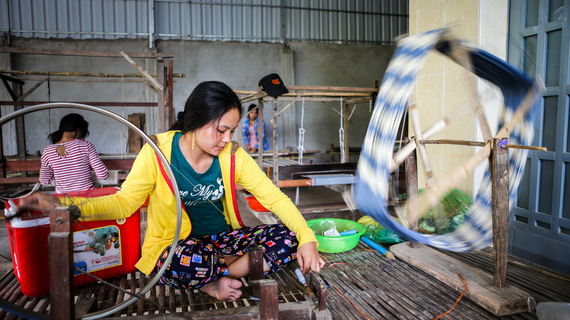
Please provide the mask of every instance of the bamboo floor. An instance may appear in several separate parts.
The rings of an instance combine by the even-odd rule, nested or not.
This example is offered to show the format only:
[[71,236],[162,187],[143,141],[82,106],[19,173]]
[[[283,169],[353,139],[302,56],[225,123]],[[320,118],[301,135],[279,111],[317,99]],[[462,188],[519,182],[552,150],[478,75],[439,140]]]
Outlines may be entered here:
[[[322,254],[327,260],[327,266],[321,273],[331,286],[328,291],[327,307],[332,313],[334,319],[366,319],[356,309],[371,319],[433,319],[449,310],[461,294],[420,270],[410,266],[402,261],[388,259],[376,251],[370,251],[367,245],[359,243],[358,247],[348,252],[335,254]],[[538,302],[547,301],[570,302],[570,277],[556,273],[546,274],[537,269],[509,264],[507,270],[507,284],[516,286],[530,294]],[[538,319],[533,311],[500,317],[495,316],[463,296],[451,312],[439,319]],[[493,275],[493,260],[488,251],[469,253],[456,253],[444,251],[446,254]],[[508,257],[514,261],[525,263],[513,257]]]
[[[322,254],[327,264],[320,274],[330,285],[327,291],[327,308],[332,314],[333,319],[420,319],[433,319],[449,310],[461,294],[423,272],[401,261],[389,259],[360,242],[357,247],[345,253]],[[570,279],[565,275],[553,272],[546,272],[511,256],[507,271],[507,284],[516,286],[530,294],[537,302],[548,301],[570,302]],[[253,295],[247,279],[243,279],[243,299],[230,303],[219,302],[198,290],[192,292],[176,290],[158,283],[146,294],[146,298],[177,312],[195,312],[203,314],[209,310],[246,307],[258,304],[258,300],[250,299]],[[92,284],[76,289],[76,313],[85,313],[87,308],[105,309],[129,298],[127,294],[100,284]],[[0,295],[11,302],[38,312],[49,312],[49,298],[27,298],[21,292],[11,269],[0,280]],[[498,318],[463,296],[451,312],[439,319],[537,319],[534,312],[526,312]],[[294,274],[292,265],[272,276],[279,284],[279,303],[292,303],[305,301],[309,298]],[[493,261],[488,251],[467,253],[444,252],[457,259],[491,274],[493,269]],[[170,312],[158,308],[153,304],[139,300],[112,316],[156,315]],[[109,281],[129,291],[135,291],[147,284],[148,278],[137,272]],[[18,319],[17,317],[0,310],[0,319]]]

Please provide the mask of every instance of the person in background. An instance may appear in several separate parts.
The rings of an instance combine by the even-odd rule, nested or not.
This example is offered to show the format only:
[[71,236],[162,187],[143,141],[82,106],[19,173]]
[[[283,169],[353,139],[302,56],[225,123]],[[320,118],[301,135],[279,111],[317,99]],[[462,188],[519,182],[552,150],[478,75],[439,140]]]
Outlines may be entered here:
[[[277,188],[258,166],[254,159],[232,139],[242,115],[241,104],[236,94],[225,83],[214,81],[200,83],[191,93],[185,105],[184,111],[169,131],[155,136],[156,144],[169,162],[179,189],[183,210],[180,235],[180,239],[173,249],[176,253],[160,279],[161,283],[180,289],[199,289],[220,300],[235,301],[241,296],[242,282],[237,279],[249,274],[249,248],[255,246],[263,249],[263,269],[267,276],[296,260],[304,274],[311,270],[317,272],[326,264],[319,255],[316,237],[299,211],[288,197]],[[138,155],[127,178],[118,192],[113,195],[79,200],[82,220],[103,220],[128,218],[148,199],[148,221],[141,258],[135,266],[145,274],[155,274],[165,263],[174,238],[177,218],[177,203],[171,180],[151,145],[145,144]],[[245,226],[240,218],[235,195],[235,183],[240,185],[255,196],[263,206],[272,211],[280,218],[283,224],[252,226]],[[73,199],[58,199],[42,193],[36,193],[20,202],[22,208],[49,210],[61,205],[58,201],[73,203]]]
[[109,172],[101,160],[93,144],[83,139],[89,134],[88,128],[89,124],[80,114],[71,113],[63,117],[60,122],[58,130],[50,134],[49,137],[53,144],[47,146],[42,153],[39,180],[42,185],[46,186],[55,180],[56,193],[65,193],[90,190],[94,188],[91,171],[93,169],[97,177],[102,180],[107,179]]
[[[244,143],[244,147],[247,152],[252,153],[256,153],[258,150],[258,145],[260,140],[258,134],[259,121],[258,116],[258,110],[256,104],[251,104],[248,109],[248,116],[244,120],[242,124],[242,135]],[[268,144],[266,140],[265,133],[265,123],[262,119],[263,127],[263,132],[262,143],[264,151],[268,149]]]

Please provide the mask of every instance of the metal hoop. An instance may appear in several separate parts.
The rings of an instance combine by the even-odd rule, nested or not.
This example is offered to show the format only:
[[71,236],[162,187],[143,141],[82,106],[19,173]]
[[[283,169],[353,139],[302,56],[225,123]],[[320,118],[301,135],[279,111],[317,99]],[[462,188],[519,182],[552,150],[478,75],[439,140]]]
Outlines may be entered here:
[[[174,174],[165,156],[154,142],[140,129],[125,119],[114,113],[103,109],[83,104],[73,103],[59,102],[57,103],[49,103],[28,107],[14,112],[0,118],[0,127],[9,121],[26,114],[46,109],[67,108],[75,108],[90,111],[104,115],[114,119],[125,125],[134,131],[146,141],[152,148],[158,156],[165,169],[170,177],[174,177]],[[152,288],[169,265],[174,253],[179,239],[181,228],[182,213],[181,202],[178,185],[175,179],[171,179],[176,200],[177,206],[177,220],[175,233],[171,248],[164,264],[152,279],[138,294],[143,295]],[[133,296],[131,298],[111,308],[87,314],[80,319],[98,319],[114,313],[130,305],[136,301],[137,297]],[[13,310],[13,312],[22,317],[27,317],[31,319],[48,319],[45,315],[27,310],[0,299],[0,307]],[[6,303],[11,306],[6,307]]]

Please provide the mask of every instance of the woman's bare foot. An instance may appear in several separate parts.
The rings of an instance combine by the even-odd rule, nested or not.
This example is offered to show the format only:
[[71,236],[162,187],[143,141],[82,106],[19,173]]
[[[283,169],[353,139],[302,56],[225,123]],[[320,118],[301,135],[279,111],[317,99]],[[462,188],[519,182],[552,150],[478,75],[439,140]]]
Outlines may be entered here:
[[227,277],[223,277],[213,282],[208,283],[199,289],[216,298],[217,299],[223,301],[236,301],[240,297],[242,293],[239,289],[242,285],[241,281],[237,280]]

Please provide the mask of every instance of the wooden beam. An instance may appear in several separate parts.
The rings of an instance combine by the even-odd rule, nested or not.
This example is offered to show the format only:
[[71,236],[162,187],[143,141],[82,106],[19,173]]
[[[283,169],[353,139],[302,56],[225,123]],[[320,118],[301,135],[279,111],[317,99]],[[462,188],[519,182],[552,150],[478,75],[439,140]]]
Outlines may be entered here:
[[[359,97],[359,99],[354,101],[361,102],[366,102],[366,100],[372,99],[371,94],[367,93],[355,92],[303,92],[303,96],[305,97],[305,101],[339,101],[340,98],[351,97]],[[258,93],[241,98],[240,99],[240,103],[245,103],[262,98],[266,98],[267,94],[264,92],[262,93]],[[279,97],[280,101],[288,101],[293,100],[297,97],[299,93],[295,92],[290,92]],[[243,91],[233,90],[238,94],[243,93]]]
[[[276,185],[280,188],[294,187],[307,186],[312,186],[312,179],[296,179],[294,180],[279,180],[278,184]],[[236,190],[244,190],[245,188],[238,184],[236,184]]]
[[[121,58],[122,56],[120,52],[100,51],[69,50],[56,50],[50,49],[28,48],[4,47],[0,47],[0,53],[28,54],[48,55],[71,56],[98,57],[104,57]],[[172,58],[175,56],[171,54],[161,53],[138,53],[134,52],[132,53],[128,53],[129,56],[135,58],[155,58],[159,57],[166,58]]]
[[18,101],[22,101],[28,96],[36,90],[40,86],[45,82],[49,79],[48,78],[44,78],[37,83],[31,88],[23,94],[16,99]]
[[[263,92],[254,92],[254,93],[243,98],[240,98],[240,102],[243,103],[245,103],[251,101],[262,99],[266,97],[267,97],[267,93]],[[242,94],[242,92],[238,90],[234,90],[235,93],[239,95],[240,94]]]
[[[7,172],[26,171],[39,171],[41,166],[40,160],[7,160],[5,165],[5,169]],[[108,170],[129,170],[134,162],[134,159],[102,159],[103,163],[104,163]]]
[[510,148],[517,149],[535,150],[538,151],[548,151],[546,147],[529,146],[519,145],[506,145],[505,148],[510,149]]
[[[67,77],[61,78],[59,77],[50,77],[50,82],[86,82],[109,83],[138,83],[142,82],[144,78],[140,77],[134,78],[93,78]],[[25,75],[20,78],[24,80],[35,81],[40,81],[44,79],[44,77],[36,76],[25,76]]]
[[[0,73],[4,73],[15,74],[26,76],[33,75],[38,75],[54,77],[91,77],[112,78],[120,78],[120,80],[124,78],[144,78],[144,75],[137,73],[101,73],[79,72],[65,72],[43,71],[31,71],[9,70],[0,70]],[[184,78],[186,74],[180,73],[173,73],[173,77]],[[155,77],[157,76],[157,73],[149,73],[150,76]],[[52,81],[62,81],[55,78]]]
[[419,144],[442,144],[457,145],[470,146],[483,147],[487,144],[485,142],[473,141],[461,140],[447,139],[427,140],[423,140],[419,139]]
[[39,177],[16,177],[12,178],[0,178],[0,184],[4,185],[7,184],[34,184],[39,182]]
[[[161,84],[153,77],[149,74],[143,69],[128,55],[124,52],[120,52],[121,55],[134,67],[149,80],[152,84],[159,92],[163,92],[165,87]],[[160,77],[164,75],[164,71],[163,69],[161,70],[157,70],[157,77]],[[159,59],[160,62],[163,59]]]
[[349,162],[345,163],[330,163],[316,164],[296,165],[286,166],[280,167],[281,174],[289,174],[294,173],[323,171],[338,170],[356,170],[357,164],[356,162]]
[[324,91],[333,91],[358,92],[377,92],[380,90],[377,88],[353,87],[331,86],[288,86],[286,87],[290,90],[301,90]]
[[498,316],[503,316],[528,311],[527,301],[531,296],[526,292],[511,285],[503,289],[498,289],[493,286],[493,280],[492,276],[480,269],[471,266],[434,249],[428,246],[422,246],[418,248],[410,248],[406,242],[390,246],[390,251],[400,260],[409,264],[423,271],[457,291],[462,293],[465,288],[465,284],[458,275],[459,273],[466,280],[468,289],[465,296],[485,309]]
[[[1,72],[3,71],[0,71],[0,77],[1,79],[9,81],[23,85],[25,84],[25,82],[17,78],[14,78],[6,75]],[[6,73],[5,71],[4,73]]]
[[[303,95],[306,97],[360,97],[369,97],[370,95],[369,93],[353,92],[305,92]],[[291,97],[296,97],[298,93],[292,92],[285,94],[282,96]]]
[[157,107],[157,103],[153,102],[103,102],[81,101],[72,101],[74,102],[68,101],[0,101],[0,107],[5,105],[10,106],[31,106],[40,104],[60,102],[65,103],[78,103],[93,106],[121,107]]
[[[364,92],[377,93],[379,90],[379,88],[353,87],[331,86],[298,86],[292,85],[286,87],[290,91],[305,91],[309,90],[311,91],[344,92]],[[242,90],[235,90],[236,93],[241,94],[256,94],[256,91]]]
[[347,99],[346,102],[348,104],[353,104],[368,103],[370,102],[372,98],[368,97],[364,97],[366,98]]
[[301,98],[302,98],[303,94],[304,93],[300,93],[292,100],[279,112],[278,112],[277,116],[279,116],[292,105]]
[[6,79],[2,78],[2,81],[10,96],[14,101],[17,100],[18,97],[14,92],[12,88]]
[[[331,97],[333,96],[321,96],[317,97],[304,95],[305,102],[313,101],[320,102],[329,102],[333,101],[335,102],[346,97],[347,96],[342,95]],[[267,97],[267,95],[257,96],[258,95],[246,98],[241,98],[240,101],[241,103],[245,103],[256,100],[259,98],[263,99]],[[292,101],[297,96],[290,93],[279,97],[280,101]],[[362,98],[359,98],[357,103],[369,101],[372,99],[370,96],[362,96]],[[349,100],[352,101],[354,100]]]

